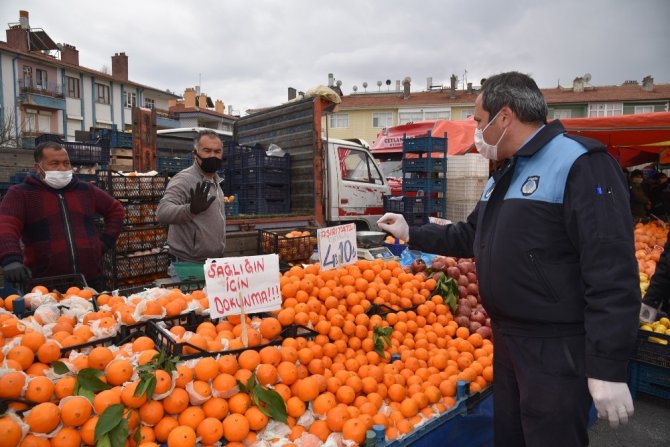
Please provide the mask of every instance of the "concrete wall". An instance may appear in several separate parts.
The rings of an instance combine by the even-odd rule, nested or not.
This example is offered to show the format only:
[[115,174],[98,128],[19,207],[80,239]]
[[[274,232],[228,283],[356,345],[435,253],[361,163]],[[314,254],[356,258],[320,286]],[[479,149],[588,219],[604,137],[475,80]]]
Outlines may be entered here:
[[33,150],[10,148],[0,148],[0,181],[4,182],[8,182],[10,177],[18,171],[33,171],[34,167]]

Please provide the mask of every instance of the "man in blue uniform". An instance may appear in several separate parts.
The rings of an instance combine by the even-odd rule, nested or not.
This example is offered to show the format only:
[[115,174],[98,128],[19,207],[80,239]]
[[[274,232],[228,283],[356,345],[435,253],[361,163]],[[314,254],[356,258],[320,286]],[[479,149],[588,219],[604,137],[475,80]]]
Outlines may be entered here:
[[475,144],[481,155],[502,163],[489,180],[476,208],[466,221],[445,226],[431,224],[409,228],[402,215],[387,214],[378,221],[380,227],[423,251],[462,257],[476,257],[482,303],[493,320],[494,352],[494,425],[496,446],[588,446],[587,420],[592,400],[600,417],[608,419],[613,426],[626,422],[633,413],[633,403],[626,383],[628,360],[634,350],[640,303],[640,294],[627,187],[620,167],[599,142],[566,135],[560,121],[546,122],[547,106],[541,92],[532,78],[514,71],[487,78],[475,103]]

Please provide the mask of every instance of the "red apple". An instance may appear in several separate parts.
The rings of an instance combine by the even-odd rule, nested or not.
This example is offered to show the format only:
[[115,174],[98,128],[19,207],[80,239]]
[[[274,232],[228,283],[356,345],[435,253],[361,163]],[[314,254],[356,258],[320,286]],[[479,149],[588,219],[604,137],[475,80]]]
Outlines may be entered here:
[[470,282],[467,286],[468,293],[475,296],[479,294],[479,289],[477,284],[472,282]]
[[478,281],[478,279],[475,273],[471,271],[467,273],[467,276],[470,283],[477,283]]
[[474,333],[479,329],[482,327],[481,323],[476,321],[472,321],[471,319],[469,326],[470,333]]
[[476,332],[486,339],[491,339],[492,337],[492,332],[491,328],[486,326],[482,326],[476,330]]
[[468,317],[466,316],[461,315],[456,317],[455,320],[459,327],[469,327],[470,322]]
[[468,286],[469,282],[467,276],[465,275],[460,275],[457,280],[458,284],[461,286]]
[[475,321],[479,323],[481,324],[479,325],[484,325],[486,320],[486,315],[482,312],[476,309],[475,309],[471,312],[470,317],[471,321]]
[[453,266],[447,268],[446,272],[448,276],[455,279],[456,280],[460,277],[461,273],[458,267]]

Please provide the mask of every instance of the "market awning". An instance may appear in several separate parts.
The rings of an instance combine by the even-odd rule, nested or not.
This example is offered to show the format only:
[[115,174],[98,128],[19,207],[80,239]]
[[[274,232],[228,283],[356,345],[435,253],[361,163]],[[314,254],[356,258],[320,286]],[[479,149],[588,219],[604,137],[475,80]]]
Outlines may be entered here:
[[618,161],[622,166],[627,167],[652,162],[658,162],[661,153],[670,147],[670,112],[655,112],[655,113],[627,115],[612,117],[604,117],[561,119],[561,121],[569,133],[580,135],[598,140],[607,146],[609,151]]
[[468,152],[477,152],[474,148],[474,133],[477,123],[472,119],[455,121],[447,120],[435,120],[425,121],[396,126],[385,129],[379,133],[371,149],[373,154],[386,154],[402,152],[402,142],[403,136],[410,138],[427,136],[429,132],[432,137],[444,138],[446,133],[448,138],[447,145],[447,151],[449,155],[461,155]]

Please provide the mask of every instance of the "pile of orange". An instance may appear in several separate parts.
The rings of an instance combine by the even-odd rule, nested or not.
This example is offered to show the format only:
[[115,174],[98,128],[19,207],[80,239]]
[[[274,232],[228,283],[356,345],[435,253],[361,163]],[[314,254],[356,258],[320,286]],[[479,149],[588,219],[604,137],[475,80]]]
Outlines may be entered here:
[[[477,392],[493,381],[493,343],[457,325],[442,297],[433,294],[436,281],[405,272],[397,262],[370,261],[323,272],[316,266],[294,267],[279,278],[284,302],[275,317],[246,319],[250,345],[258,346],[275,337],[284,327],[295,323],[312,327],[318,334],[313,339],[285,338],[281,345],[244,350],[241,354],[207,357],[179,363],[174,377],[159,369],[156,373],[157,388],[153,400],[132,395],[138,385],[137,366],[145,364],[158,352],[152,340],[142,336],[122,347],[99,347],[61,360],[59,345],[71,342],[71,336],[85,338],[85,324],[59,318],[56,333],[67,332],[50,341],[9,314],[0,316],[3,345],[20,339],[18,344],[6,352],[4,362],[12,371],[0,376],[0,397],[26,398],[39,404],[23,418],[31,430],[20,445],[42,445],[39,435],[57,430],[50,442],[54,446],[94,445],[93,433],[103,409],[118,403],[125,405],[131,431],[140,430],[140,446],[148,447],[161,443],[181,447],[212,444],[225,440],[231,447],[251,444],[270,421],[249,396],[236,386],[238,380],[245,384],[253,372],[261,384],[278,392],[287,407],[290,444],[302,438],[301,445],[318,445],[334,433],[362,444],[366,431],[376,424],[385,426],[388,441],[409,433],[424,421],[453,407],[458,380],[470,381],[470,392]],[[210,351],[240,348],[241,317],[232,317],[221,321],[201,323],[192,333],[179,325],[170,329],[174,337]],[[67,359],[73,371],[88,367],[103,371],[102,379],[113,388],[96,393],[91,403],[82,397],[66,399],[74,393],[75,377],[69,374],[52,381],[45,377],[50,362]],[[17,445],[21,430],[11,415],[0,418],[0,447],[6,439]],[[390,327],[390,346],[385,347],[382,355],[375,351],[374,329]],[[383,316],[366,314],[375,303],[413,309]],[[123,305],[132,305],[109,296],[105,304],[123,319]],[[316,416],[314,422],[304,427],[296,422],[308,410]],[[202,291],[191,293],[189,299],[207,299]],[[163,305],[185,298],[175,292]],[[86,321],[115,317],[99,313]]]
[[664,227],[657,221],[651,221],[648,223],[637,223],[634,230],[635,246],[635,254],[638,261],[639,272],[646,275],[649,280],[653,275],[668,237],[668,229]]

